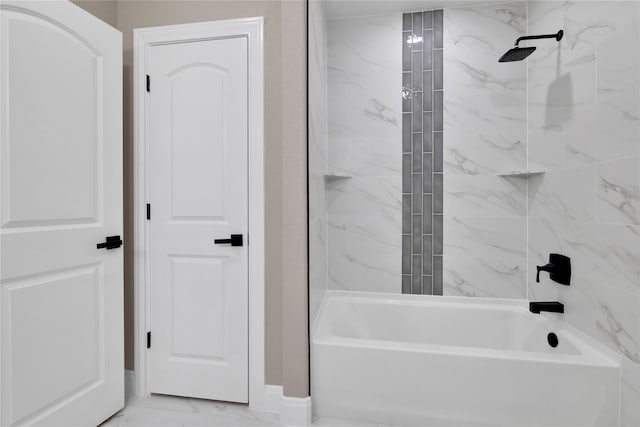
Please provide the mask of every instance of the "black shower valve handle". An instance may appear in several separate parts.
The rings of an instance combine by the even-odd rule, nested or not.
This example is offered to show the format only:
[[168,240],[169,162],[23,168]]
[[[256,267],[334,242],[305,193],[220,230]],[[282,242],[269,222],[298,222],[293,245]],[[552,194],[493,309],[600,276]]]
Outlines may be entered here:
[[536,282],[539,283],[540,281],[540,273],[541,271],[545,271],[550,272],[553,267],[553,265],[549,263],[543,266],[537,266]]
[[537,266],[536,282],[540,283],[540,272],[543,271],[550,273],[550,279],[560,284],[570,286],[571,270],[571,265],[569,257],[559,254],[552,253],[549,257],[549,263],[542,266]]

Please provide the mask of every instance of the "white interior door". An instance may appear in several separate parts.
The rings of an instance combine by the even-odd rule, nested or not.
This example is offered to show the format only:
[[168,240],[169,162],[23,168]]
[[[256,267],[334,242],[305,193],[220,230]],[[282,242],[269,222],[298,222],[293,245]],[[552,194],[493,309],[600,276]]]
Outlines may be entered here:
[[89,426],[98,424],[124,406],[123,325],[123,248],[98,249],[96,245],[109,236],[122,235],[122,55],[121,33],[67,1],[23,2],[2,1],[0,5],[1,156],[0,279],[0,329],[1,425]]
[[[150,279],[151,370],[149,386],[150,392],[238,402],[248,402],[248,284],[247,229],[248,203],[247,180],[247,38],[239,37],[152,46],[148,58],[151,90],[148,94],[149,122],[149,168],[151,272]],[[242,235],[243,245],[215,244],[214,239],[229,239],[232,235]]]

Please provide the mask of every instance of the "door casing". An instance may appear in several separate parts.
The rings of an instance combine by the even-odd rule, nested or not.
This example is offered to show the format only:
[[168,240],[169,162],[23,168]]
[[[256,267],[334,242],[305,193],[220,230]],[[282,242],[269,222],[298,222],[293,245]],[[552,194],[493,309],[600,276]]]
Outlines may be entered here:
[[134,300],[135,394],[140,397],[148,397],[149,351],[146,345],[150,322],[150,260],[149,254],[150,244],[146,205],[149,201],[148,136],[148,109],[146,91],[146,76],[148,72],[148,58],[150,46],[233,37],[246,37],[248,45],[248,187],[249,210],[248,215],[249,295],[249,406],[256,410],[270,410],[269,397],[265,384],[265,332],[264,315],[265,311],[264,236],[264,69],[264,17],[247,18],[135,29],[134,34],[134,286]]

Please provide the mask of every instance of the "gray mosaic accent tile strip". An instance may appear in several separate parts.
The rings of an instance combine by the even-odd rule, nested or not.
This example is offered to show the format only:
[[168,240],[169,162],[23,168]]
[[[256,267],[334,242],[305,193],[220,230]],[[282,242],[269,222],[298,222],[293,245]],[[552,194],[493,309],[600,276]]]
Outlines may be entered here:
[[443,10],[434,10],[433,13],[433,18],[434,40],[434,48],[443,48]]
[[443,10],[403,13],[402,52],[403,73],[402,78],[402,149],[403,153],[402,180],[402,292],[410,294],[429,294],[442,295],[442,238],[443,232],[442,207],[443,135],[442,130],[443,102]]
[[443,257],[441,256],[433,256],[433,295],[442,295],[443,293],[442,285],[443,281],[443,265],[442,261]]
[[402,293],[405,294],[411,294],[411,275],[402,275]]
[[422,293],[426,295],[433,295],[433,276],[423,276],[423,291]]

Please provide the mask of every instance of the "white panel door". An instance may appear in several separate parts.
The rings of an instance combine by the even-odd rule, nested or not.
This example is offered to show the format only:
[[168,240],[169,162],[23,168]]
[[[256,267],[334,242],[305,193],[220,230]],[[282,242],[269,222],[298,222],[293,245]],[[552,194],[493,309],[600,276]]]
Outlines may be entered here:
[[0,263],[0,401],[0,425],[92,426],[99,423],[124,406],[123,325],[123,248],[98,249],[96,245],[109,236],[122,235],[122,54],[120,33],[69,2],[4,2],[0,3],[1,166]]
[[[247,224],[248,215],[247,164],[247,40],[243,37],[154,46],[150,48],[148,63],[151,90],[148,94],[150,171],[149,186],[151,209],[150,230],[151,264],[150,286],[151,294],[151,363],[150,392],[238,402],[248,402],[248,289]],[[215,239],[229,239],[231,235],[242,235],[244,245],[216,244]]]

